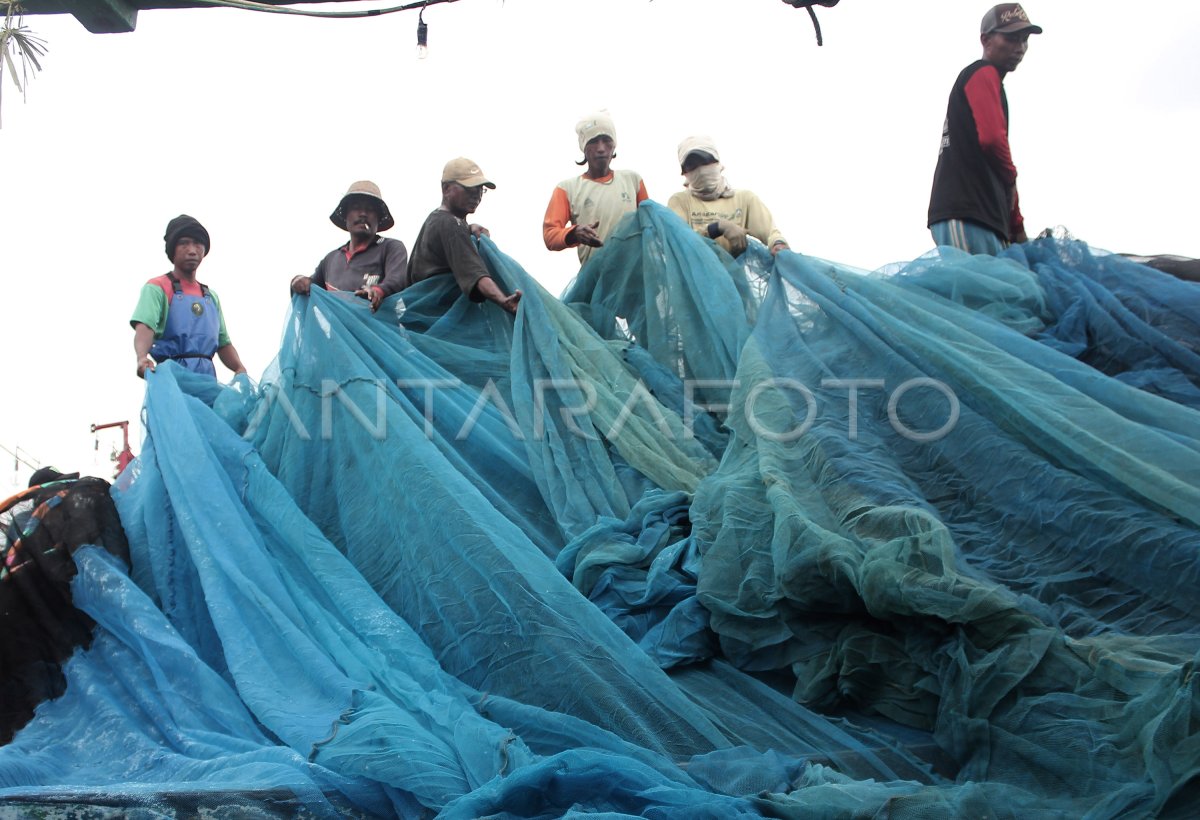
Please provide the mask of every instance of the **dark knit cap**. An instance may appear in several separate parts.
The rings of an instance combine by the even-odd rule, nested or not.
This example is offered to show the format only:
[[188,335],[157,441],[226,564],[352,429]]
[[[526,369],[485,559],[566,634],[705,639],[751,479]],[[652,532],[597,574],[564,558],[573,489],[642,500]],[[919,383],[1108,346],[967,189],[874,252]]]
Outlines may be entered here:
[[55,468],[48,466],[36,470],[31,476],[28,485],[30,488],[55,481],[79,479],[79,472],[67,473],[62,473]]
[[173,261],[174,250],[179,240],[186,237],[201,242],[205,248],[205,256],[211,251],[210,237],[207,231],[199,221],[188,215],[182,214],[172,219],[168,223],[164,237],[167,258]]

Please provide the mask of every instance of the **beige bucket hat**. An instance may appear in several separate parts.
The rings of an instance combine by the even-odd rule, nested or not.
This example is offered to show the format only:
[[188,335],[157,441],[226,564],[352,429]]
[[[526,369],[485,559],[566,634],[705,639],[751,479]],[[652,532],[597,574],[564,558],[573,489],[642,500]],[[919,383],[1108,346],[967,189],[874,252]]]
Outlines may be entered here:
[[380,221],[378,229],[381,232],[390,229],[394,224],[394,220],[388,208],[381,195],[380,188],[374,183],[368,180],[362,180],[352,183],[334,211],[330,216],[331,222],[342,229],[347,231],[345,208],[348,200],[354,197],[364,197],[374,200],[380,210]]

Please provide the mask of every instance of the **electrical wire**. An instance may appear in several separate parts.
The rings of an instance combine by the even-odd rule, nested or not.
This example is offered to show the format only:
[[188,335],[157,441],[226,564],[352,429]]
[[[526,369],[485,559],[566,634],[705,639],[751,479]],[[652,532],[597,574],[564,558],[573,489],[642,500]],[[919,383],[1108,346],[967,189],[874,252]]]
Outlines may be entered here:
[[312,17],[335,18],[363,18],[411,10],[441,3],[459,2],[457,0],[419,0],[387,8],[350,11],[325,11],[293,8],[284,6],[277,6],[252,0],[193,0],[199,4],[270,13],[287,14]]
[[25,454],[38,463],[32,463],[24,458],[19,454],[22,450],[21,446],[17,446],[15,451],[10,449],[2,444],[0,444],[0,449],[14,457],[14,472],[16,469],[16,465],[19,463],[36,470],[40,465],[40,461],[27,452]]

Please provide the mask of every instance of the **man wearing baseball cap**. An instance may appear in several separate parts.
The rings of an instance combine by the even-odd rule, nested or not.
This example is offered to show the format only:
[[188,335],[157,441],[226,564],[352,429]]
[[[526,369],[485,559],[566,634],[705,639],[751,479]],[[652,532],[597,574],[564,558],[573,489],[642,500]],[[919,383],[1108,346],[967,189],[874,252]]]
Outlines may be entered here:
[[951,91],[932,188],[927,222],[937,245],[949,245],[974,254],[997,254],[1011,242],[1027,241],[1017,193],[1017,171],[1012,160],[1008,138],[1008,104],[1002,80],[1019,66],[1026,52],[1030,35],[1043,33],[1018,3],[1004,3],[991,8],[982,19],[980,39],[984,51],[981,59],[962,69]]
[[182,214],[169,221],[164,237],[166,255],[173,265],[172,271],[144,283],[130,323],[135,333],[134,342],[138,376],[143,377],[146,370],[153,371],[158,363],[171,359],[186,369],[216,378],[212,357],[216,354],[225,366],[235,373],[247,372],[236,349],[229,340],[218,295],[196,279],[197,271],[211,247],[210,235],[201,223],[190,215]]
[[434,276],[448,274],[453,276],[460,290],[474,302],[491,301],[510,313],[515,313],[522,294],[519,290],[510,295],[503,292],[491,276],[473,241],[473,237],[488,233],[482,226],[467,223],[466,219],[480,204],[485,189],[495,189],[495,184],[488,180],[476,163],[462,156],[448,162],[444,167],[441,180],[442,204],[427,217],[414,244],[407,271],[408,284],[412,285]]
[[306,296],[313,285],[336,291],[346,291],[369,300],[372,312],[376,310],[384,298],[402,289],[406,273],[408,252],[402,241],[377,235],[391,228],[394,221],[377,185],[369,180],[353,182],[329,218],[333,224],[350,234],[349,242],[325,255],[312,276],[295,276],[290,284],[292,292]]

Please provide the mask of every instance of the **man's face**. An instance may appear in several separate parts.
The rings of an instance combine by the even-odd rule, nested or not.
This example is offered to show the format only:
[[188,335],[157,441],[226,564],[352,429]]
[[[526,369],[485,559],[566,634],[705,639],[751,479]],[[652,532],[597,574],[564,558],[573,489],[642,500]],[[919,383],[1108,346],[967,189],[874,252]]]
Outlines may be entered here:
[[717,161],[706,153],[692,152],[687,155],[681,167],[682,172],[686,174],[705,165],[716,164]]
[[184,236],[177,241],[172,258],[173,263],[181,272],[193,273],[197,270],[206,253],[206,246],[195,238]]
[[474,212],[480,204],[485,189],[484,185],[467,187],[457,182],[449,182],[446,187],[445,198],[450,211],[461,218]]
[[605,164],[611,161],[615,152],[615,143],[609,135],[602,135],[591,139],[585,144],[584,151],[585,160],[591,165]]
[[372,200],[365,198],[352,198],[345,205],[346,226],[351,235],[357,239],[371,239],[377,234],[381,215],[377,204]]
[[1014,33],[993,33],[981,35],[981,39],[984,49],[984,59],[997,65],[1003,71],[1007,73],[1015,70],[1022,60],[1028,47],[1029,31]]

